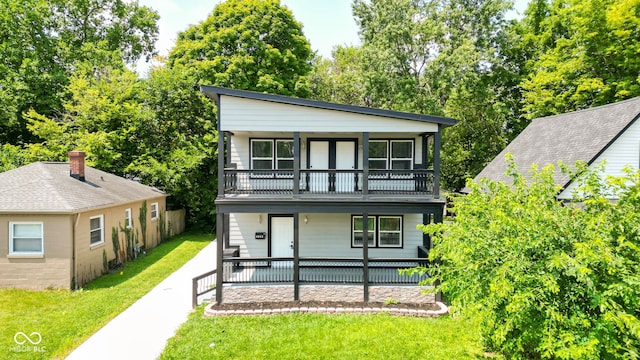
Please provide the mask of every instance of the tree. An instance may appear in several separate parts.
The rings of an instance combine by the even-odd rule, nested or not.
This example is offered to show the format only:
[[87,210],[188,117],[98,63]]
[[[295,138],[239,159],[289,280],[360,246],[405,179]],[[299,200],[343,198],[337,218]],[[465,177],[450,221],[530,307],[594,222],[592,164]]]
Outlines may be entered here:
[[[114,55],[121,62],[133,63],[142,56],[150,57],[154,52],[154,44],[156,40],[158,14],[149,8],[120,0],[55,0],[51,1],[27,0],[5,0],[0,8],[0,92],[0,142],[16,145],[35,141],[26,128],[26,119],[21,115],[31,109],[38,113],[50,117],[58,117],[63,111],[62,106],[69,94],[66,89],[70,77],[81,63],[95,63],[105,59],[112,67]],[[101,63],[97,70],[106,64]]]
[[504,38],[504,14],[512,4],[502,0],[483,1],[451,0],[431,1],[419,0],[355,0],[353,7],[355,16],[360,27],[363,41],[363,75],[367,97],[373,106],[397,110],[450,116],[459,119],[460,123],[446,130],[443,139],[443,160],[442,173],[443,187],[459,191],[467,177],[474,177],[505,145],[506,132],[520,113],[511,110],[509,99],[500,97],[505,94],[504,86],[493,73],[493,68],[503,68],[504,57],[500,56],[499,48]]
[[304,97],[309,96],[309,86],[306,77],[311,69],[312,52],[307,40],[303,35],[300,23],[295,20],[290,10],[271,0],[228,0],[215,6],[212,14],[204,22],[193,26],[178,35],[177,41],[169,56],[168,67],[187,67],[196,69],[198,78],[201,83],[240,89]]
[[350,46],[349,47],[337,46],[332,50],[332,59],[325,59],[321,57],[317,57],[314,62],[313,70],[309,77],[309,82],[311,87],[312,95],[316,100],[363,106],[369,106],[371,101],[365,89],[364,73],[363,66],[363,53],[362,48]]
[[523,21],[532,24],[527,29],[531,31],[530,40],[542,48],[538,56],[531,58],[530,72],[521,84],[527,117],[532,118],[577,110],[610,103],[640,95],[640,60],[637,55],[640,51],[640,44],[636,41],[640,36],[640,0],[590,0],[586,1],[568,0],[555,0],[545,7],[540,0],[529,6],[531,10]]
[[[449,222],[422,226],[425,232],[431,234],[435,246],[428,256],[434,265],[427,270],[432,274],[427,283],[436,284],[435,291],[442,291],[451,302],[453,310],[481,318],[483,343],[490,349],[515,359],[625,359],[638,358],[640,351],[640,313],[637,305],[640,301],[640,218],[640,173],[628,169],[625,176],[603,179],[600,172],[584,173],[586,165],[577,165],[581,186],[575,197],[576,205],[566,205],[554,198],[560,189],[553,181],[554,165],[549,165],[540,170],[534,167],[532,179],[528,184],[508,157],[512,185],[483,179],[479,184],[471,181],[466,184],[471,190],[468,196],[459,196],[454,199],[455,218]],[[616,203],[608,199],[612,194],[619,198]]]

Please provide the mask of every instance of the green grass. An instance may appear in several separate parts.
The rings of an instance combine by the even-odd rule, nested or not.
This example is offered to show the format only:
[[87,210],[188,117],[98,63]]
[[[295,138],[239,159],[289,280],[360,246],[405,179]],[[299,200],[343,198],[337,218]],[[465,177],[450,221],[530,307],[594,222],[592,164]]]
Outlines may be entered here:
[[386,314],[360,315],[297,314],[264,316],[235,316],[204,318],[202,306],[197,309],[169,342],[160,359],[371,359],[476,359],[484,356],[481,346],[478,325],[472,320],[447,316],[435,319],[429,318],[399,317]]
[[[105,324],[140,298],[169,275],[189,260],[210,242],[212,235],[197,233],[186,233],[170,240],[149,251],[136,261],[128,262],[121,271],[103,276],[85,285],[83,289],[78,291],[56,290],[32,291],[28,290],[8,289],[0,289],[0,359],[11,359],[62,358]],[[29,334],[39,331],[43,341],[37,346],[44,347],[44,352],[17,352],[13,334],[20,331]]]

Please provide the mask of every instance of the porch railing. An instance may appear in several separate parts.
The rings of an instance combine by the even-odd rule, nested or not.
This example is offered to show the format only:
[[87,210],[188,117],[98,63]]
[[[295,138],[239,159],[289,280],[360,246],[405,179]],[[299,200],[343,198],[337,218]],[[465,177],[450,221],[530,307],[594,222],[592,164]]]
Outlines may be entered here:
[[[223,283],[259,283],[263,284],[284,283],[294,283],[293,258],[288,257],[242,258],[224,258],[223,263],[231,265],[225,266],[225,270],[232,268],[232,273],[224,276]],[[362,258],[331,258],[307,257],[299,259],[299,283],[314,284],[322,283],[333,284],[364,284],[364,264]],[[424,263],[427,259],[421,258],[402,259],[392,258],[370,258],[368,269],[368,283],[373,285],[396,284],[416,284],[427,276],[411,276],[399,274],[398,269],[402,269],[414,267]]]
[[292,194],[296,193],[323,194],[360,194],[364,193],[398,195],[398,194],[429,195],[434,195],[434,170],[417,169],[411,170],[369,170],[368,181],[364,182],[364,170],[323,170],[299,169],[298,177],[294,176],[294,170],[258,170],[236,169],[231,168],[224,171],[224,180],[225,194]]
[[215,290],[216,282],[216,274],[217,270],[213,270],[193,278],[192,281],[192,307],[197,307],[197,300],[199,296],[206,294]]

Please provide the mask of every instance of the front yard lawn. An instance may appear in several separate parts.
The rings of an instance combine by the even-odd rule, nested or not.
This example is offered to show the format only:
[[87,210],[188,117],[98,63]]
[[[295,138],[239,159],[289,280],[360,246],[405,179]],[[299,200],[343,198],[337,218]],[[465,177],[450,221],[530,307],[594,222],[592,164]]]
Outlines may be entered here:
[[318,314],[298,314],[263,316],[233,316],[204,318],[201,305],[169,342],[160,359],[371,359],[475,359],[483,357],[478,325],[471,320],[446,316],[436,319],[392,316],[387,314],[367,315],[344,314],[340,315]]
[[[209,243],[212,237],[210,234],[196,233],[186,233],[158,246],[136,261],[128,262],[120,271],[103,276],[85,285],[82,290],[75,291],[59,290],[36,291],[12,289],[0,289],[0,359],[33,358],[62,358],[105,324],[140,298],[194,256]],[[42,341],[37,347],[42,352],[28,351],[21,351],[14,340],[14,336],[18,331],[27,334],[38,331],[42,337]]]

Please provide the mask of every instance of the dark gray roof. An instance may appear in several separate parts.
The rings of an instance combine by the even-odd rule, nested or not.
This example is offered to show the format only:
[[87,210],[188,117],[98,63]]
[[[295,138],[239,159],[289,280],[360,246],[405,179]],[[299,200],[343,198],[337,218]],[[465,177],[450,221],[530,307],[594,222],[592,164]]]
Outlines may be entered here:
[[78,180],[69,175],[70,169],[68,163],[60,162],[37,162],[19,168],[0,173],[0,213],[72,213],[148,199],[166,196],[162,191],[109,173],[85,166],[85,182]]
[[[590,164],[618,138],[640,115],[640,96],[615,103],[574,112],[535,119],[495,158],[477,175],[475,179],[485,178],[510,183],[512,179],[504,175],[506,168],[505,156],[509,151],[513,154],[515,162],[523,175],[530,177],[528,170],[533,163],[541,167],[551,163],[555,165],[559,161],[571,166],[580,160]],[[556,170],[555,179],[556,184],[566,187],[570,180],[568,176]]]
[[201,85],[201,91],[206,95],[218,103],[220,95],[225,95],[243,98],[266,101],[284,104],[297,105],[329,110],[333,110],[361,114],[394,118],[416,121],[435,123],[447,126],[455,125],[458,121],[451,118],[429,115],[410,113],[374,108],[342,104],[319,101],[315,100],[292,97],[262,93],[252,91],[240,90],[205,85]]

